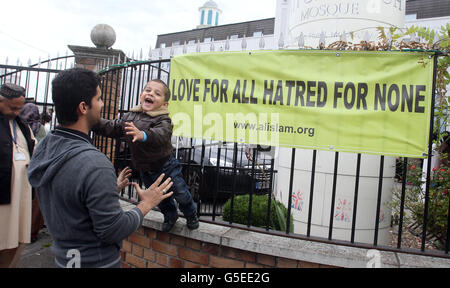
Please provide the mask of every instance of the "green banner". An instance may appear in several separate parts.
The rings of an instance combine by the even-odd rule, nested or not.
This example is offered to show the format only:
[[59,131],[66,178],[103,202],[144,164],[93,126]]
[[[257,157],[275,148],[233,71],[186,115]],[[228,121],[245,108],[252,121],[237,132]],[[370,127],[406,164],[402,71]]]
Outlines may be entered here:
[[169,86],[172,92],[169,108],[174,125],[174,135],[223,141],[322,150],[423,158],[427,153],[428,147],[434,62],[430,54],[419,52],[376,52],[280,50],[268,51],[206,53],[177,56],[172,59]]

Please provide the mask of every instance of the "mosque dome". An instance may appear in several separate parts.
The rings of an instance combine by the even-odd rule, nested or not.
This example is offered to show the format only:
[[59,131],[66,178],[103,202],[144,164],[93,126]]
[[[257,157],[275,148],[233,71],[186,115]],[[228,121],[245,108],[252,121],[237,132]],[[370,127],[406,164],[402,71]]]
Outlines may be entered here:
[[214,26],[218,26],[219,24],[219,16],[220,16],[222,12],[218,5],[215,1],[210,0],[210,1],[205,2],[203,6],[199,8],[200,14],[201,12],[200,19],[200,25],[197,26],[197,28],[201,28]]
[[202,6],[205,8],[213,8],[218,9],[218,6],[216,2],[215,4],[215,2],[211,0],[212,1],[208,1]]

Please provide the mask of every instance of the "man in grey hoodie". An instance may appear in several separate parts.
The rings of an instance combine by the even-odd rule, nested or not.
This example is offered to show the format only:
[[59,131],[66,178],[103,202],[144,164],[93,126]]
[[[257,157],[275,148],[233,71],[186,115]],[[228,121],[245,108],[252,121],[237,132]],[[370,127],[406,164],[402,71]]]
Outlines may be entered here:
[[59,126],[40,142],[30,162],[28,177],[31,185],[37,189],[38,200],[47,226],[54,241],[52,249],[55,255],[55,262],[60,268],[73,266],[86,268],[95,267],[121,267],[120,249],[122,240],[134,232],[141,226],[144,216],[166,198],[171,196],[172,192],[166,193],[172,185],[169,178],[162,184],[163,175],[151,186],[146,190],[141,190],[138,185],[134,184],[141,200],[137,207],[125,213],[120,207],[116,175],[112,164],[105,155],[92,145],[92,141],[89,135],[91,128],[99,122],[103,105],[100,87],[100,81],[97,75],[91,71],[77,68],[60,72],[52,82],[52,95]]

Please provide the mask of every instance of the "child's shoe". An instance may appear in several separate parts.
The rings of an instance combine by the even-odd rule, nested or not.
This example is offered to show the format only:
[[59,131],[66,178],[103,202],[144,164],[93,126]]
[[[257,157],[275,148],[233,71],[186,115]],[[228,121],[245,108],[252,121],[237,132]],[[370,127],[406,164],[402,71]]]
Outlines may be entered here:
[[186,217],[187,225],[187,226],[190,230],[194,230],[198,228],[199,226],[199,220],[196,213],[195,212],[192,216]]

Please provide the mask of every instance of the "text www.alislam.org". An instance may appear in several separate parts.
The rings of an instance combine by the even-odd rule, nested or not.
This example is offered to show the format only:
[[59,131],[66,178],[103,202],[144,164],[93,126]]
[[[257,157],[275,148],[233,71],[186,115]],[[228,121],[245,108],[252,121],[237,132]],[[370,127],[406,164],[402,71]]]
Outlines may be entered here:
[[301,127],[286,126],[277,124],[266,123],[262,124],[251,123],[239,122],[234,122],[234,129],[240,129],[252,131],[260,131],[275,132],[291,134],[304,134],[310,137],[314,137],[315,132],[315,128]]

